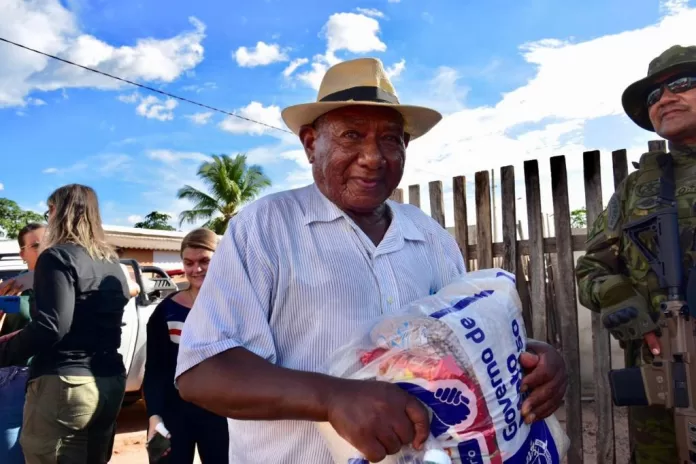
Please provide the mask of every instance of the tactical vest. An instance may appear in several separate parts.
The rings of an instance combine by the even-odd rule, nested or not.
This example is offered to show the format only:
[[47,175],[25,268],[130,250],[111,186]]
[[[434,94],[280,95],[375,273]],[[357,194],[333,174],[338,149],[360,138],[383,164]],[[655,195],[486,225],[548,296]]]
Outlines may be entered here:
[[[696,263],[696,150],[673,148],[671,152],[674,171],[675,199],[677,203],[680,241],[684,279],[688,278],[689,271]],[[617,209],[617,205],[610,205],[607,220],[609,229],[643,218],[663,207],[658,200],[660,189],[660,178],[663,174],[657,159],[663,152],[648,152],[641,156],[637,171],[628,179],[621,208]],[[654,309],[659,308],[659,304],[664,298],[657,277],[642,254],[624,235],[621,241],[620,253],[624,261],[626,275],[630,277],[636,287],[651,303]],[[640,237],[642,243],[651,250],[655,250],[655,233],[645,232]]]

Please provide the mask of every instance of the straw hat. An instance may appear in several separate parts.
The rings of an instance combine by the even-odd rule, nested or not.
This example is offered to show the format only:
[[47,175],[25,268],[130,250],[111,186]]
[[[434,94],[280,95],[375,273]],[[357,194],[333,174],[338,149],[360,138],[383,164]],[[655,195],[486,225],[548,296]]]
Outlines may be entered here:
[[362,58],[339,63],[327,70],[319,89],[316,102],[291,106],[282,110],[282,117],[287,126],[297,135],[303,125],[311,124],[320,116],[330,111],[347,106],[360,105],[390,107],[401,113],[405,121],[405,132],[409,134],[412,140],[424,135],[442,119],[442,115],[435,110],[423,107],[401,104],[380,60],[373,58]]

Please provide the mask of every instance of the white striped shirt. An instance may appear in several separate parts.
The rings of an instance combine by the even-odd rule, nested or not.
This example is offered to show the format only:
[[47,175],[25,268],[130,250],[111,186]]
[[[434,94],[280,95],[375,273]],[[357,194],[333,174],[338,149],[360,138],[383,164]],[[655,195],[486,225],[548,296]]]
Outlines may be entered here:
[[[379,246],[375,246],[347,215],[332,203],[313,185],[267,196],[247,206],[232,220],[211,261],[204,284],[186,321],[181,339],[176,377],[211,356],[235,347],[243,347],[281,367],[324,373],[328,357],[367,322],[382,315],[396,312],[404,305],[435,292],[465,271],[465,265],[455,240],[445,229],[415,206],[388,201],[394,219]],[[230,419],[230,464],[324,464],[333,461],[313,423],[300,421],[241,421]]]

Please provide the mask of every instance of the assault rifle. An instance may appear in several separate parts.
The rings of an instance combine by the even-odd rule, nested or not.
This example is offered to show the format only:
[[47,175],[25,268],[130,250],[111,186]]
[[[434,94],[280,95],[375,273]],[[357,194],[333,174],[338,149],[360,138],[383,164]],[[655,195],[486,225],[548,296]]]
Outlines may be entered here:
[[[659,211],[624,226],[624,231],[629,239],[640,251],[647,260],[660,282],[660,286],[666,293],[666,299],[661,305],[658,323],[661,353],[655,357],[651,365],[610,371],[609,378],[614,404],[618,406],[663,406],[675,412],[675,428],[679,453],[679,464],[696,463],[696,345],[696,269],[689,272],[689,283],[685,284],[679,238],[678,213],[675,197],[675,182],[671,155],[664,153],[656,158],[662,169],[658,201],[664,206]],[[641,237],[646,232],[655,238],[653,250],[646,246]]]

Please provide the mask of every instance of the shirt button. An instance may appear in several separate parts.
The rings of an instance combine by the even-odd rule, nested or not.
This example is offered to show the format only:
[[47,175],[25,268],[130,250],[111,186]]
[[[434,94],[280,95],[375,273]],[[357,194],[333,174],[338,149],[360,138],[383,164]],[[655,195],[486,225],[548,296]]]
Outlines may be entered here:
[[393,303],[393,299],[392,297],[388,297],[387,300],[388,303],[391,304]]

